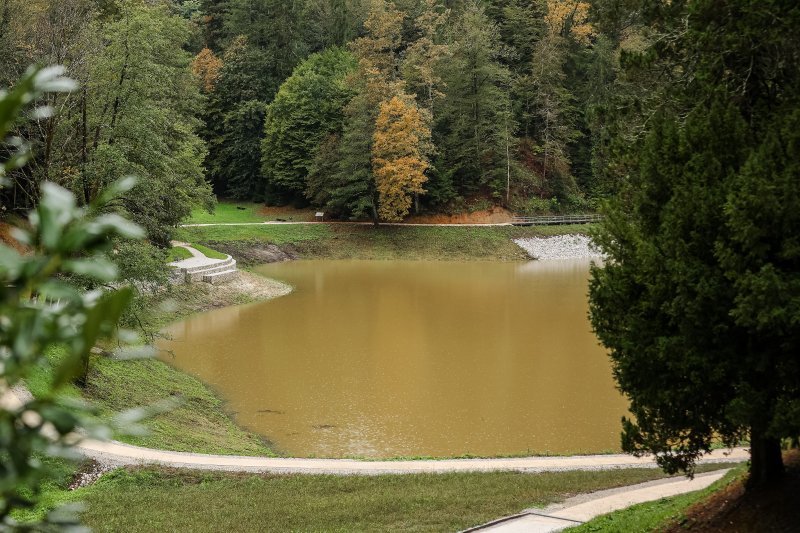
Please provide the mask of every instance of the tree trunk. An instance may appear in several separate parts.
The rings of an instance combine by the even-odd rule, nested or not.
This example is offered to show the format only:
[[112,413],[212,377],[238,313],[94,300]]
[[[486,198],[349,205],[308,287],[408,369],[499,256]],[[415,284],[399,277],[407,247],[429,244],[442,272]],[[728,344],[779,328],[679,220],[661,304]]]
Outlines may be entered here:
[[751,430],[751,458],[750,475],[748,481],[748,487],[754,487],[772,484],[783,478],[784,473],[784,468],[780,443],[778,439],[766,437],[760,429],[754,427]]

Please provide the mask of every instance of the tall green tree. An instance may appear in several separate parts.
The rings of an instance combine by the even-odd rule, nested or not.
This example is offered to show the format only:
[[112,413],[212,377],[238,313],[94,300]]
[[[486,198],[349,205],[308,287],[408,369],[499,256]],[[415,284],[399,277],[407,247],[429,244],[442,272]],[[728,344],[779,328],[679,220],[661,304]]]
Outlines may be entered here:
[[299,65],[281,87],[275,98],[267,108],[262,153],[262,170],[270,196],[283,196],[288,201],[304,201],[307,184],[307,177],[318,146],[327,135],[341,132],[344,116],[343,109],[354,94],[345,84],[345,77],[355,69],[356,61],[350,53],[337,47],[311,56]]
[[511,73],[501,61],[502,53],[497,25],[491,22],[479,2],[469,2],[453,28],[455,39],[451,46],[452,57],[444,66],[443,78],[447,87],[447,98],[437,119],[434,139],[441,155],[436,165],[449,170],[457,191],[461,194],[474,193],[484,188],[498,198],[503,197],[506,189],[516,126],[513,121],[510,96]]
[[366,16],[368,12],[368,0],[305,0],[301,16],[301,26],[304,41],[311,52],[318,52],[331,47],[343,47],[361,34]]
[[228,0],[223,26],[228,40],[232,41],[241,36],[245,36],[249,45],[259,49],[263,53],[258,56],[264,60],[260,66],[258,75],[269,79],[269,84],[273,89],[269,97],[276,92],[278,87],[291,73],[295,65],[306,56],[308,51],[301,25],[304,1],[300,0]]
[[[375,122],[382,102],[402,93],[404,85],[400,75],[403,21],[406,15],[397,9],[394,3],[383,0],[371,0],[369,14],[365,23],[366,34],[352,43],[350,47],[358,62],[357,68],[347,79],[348,86],[356,93],[345,108],[345,122],[336,147],[336,172],[329,176],[324,187],[329,188],[328,207],[335,213],[356,218],[369,217],[377,224],[378,218],[378,199],[371,157]],[[315,179],[315,189],[323,186],[320,180]],[[327,163],[321,161],[315,166],[320,167]],[[330,151],[325,151],[324,156],[330,156]]]
[[222,65],[212,91],[207,95],[207,102],[203,115],[204,127],[202,134],[209,152],[206,162],[209,178],[217,194],[236,198],[247,199],[257,196],[263,199],[263,185],[261,175],[261,141],[263,137],[264,111],[276,89],[273,78],[260,75],[266,52],[250,45],[247,38],[243,36],[233,41],[222,56]]
[[187,216],[194,205],[211,205],[212,199],[204,176],[203,161],[206,152],[204,144],[197,134],[200,122],[196,114],[202,103],[199,86],[190,69],[191,56],[181,48],[189,34],[188,22],[159,6],[124,6],[120,18],[103,27],[107,44],[92,62],[88,88],[88,140],[90,153],[81,188],[93,199],[112,177],[134,174],[141,180],[136,188],[124,197],[124,205],[131,218],[144,227],[152,241],[164,245],[169,241],[171,229]]
[[800,12],[794,2],[777,0],[773,2],[725,2],[697,1],[662,4],[647,14],[652,30],[668,35],[635,61],[642,66],[653,60],[673,68],[657,109],[648,122],[646,140],[631,147],[636,162],[626,190],[611,203],[606,220],[596,238],[609,258],[604,268],[594,267],[590,291],[591,319],[600,340],[610,349],[615,378],[631,403],[632,418],[623,420],[623,449],[637,454],[653,452],[666,471],[692,470],[695,460],[719,440],[730,446],[748,437],[751,448],[750,485],[774,482],[782,475],[781,438],[797,437],[800,426],[800,368],[796,355],[800,344],[800,169],[798,165],[800,89],[800,43],[794,30],[800,23]]
[[[57,2],[4,0],[0,5],[0,47],[6,46],[6,52],[0,54],[0,85],[9,85],[31,64],[59,64],[67,68],[71,77],[85,86],[89,74],[88,67],[100,44],[92,22],[96,16],[95,5],[89,0],[68,0]],[[22,121],[14,134],[39,146],[33,160],[27,165],[10,173],[11,186],[0,193],[3,205],[10,210],[24,211],[36,205],[40,182],[51,181],[72,188],[85,168],[87,151],[83,149],[85,118],[83,114],[87,104],[86,90],[73,93],[47,93],[41,97],[46,104],[61,112],[29,121]]]

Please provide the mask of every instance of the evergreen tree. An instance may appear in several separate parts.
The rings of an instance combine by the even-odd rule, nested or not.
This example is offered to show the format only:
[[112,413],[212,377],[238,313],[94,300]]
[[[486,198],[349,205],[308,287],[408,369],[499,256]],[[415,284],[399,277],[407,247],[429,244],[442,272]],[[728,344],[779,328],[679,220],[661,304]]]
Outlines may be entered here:
[[230,42],[244,35],[249,45],[263,52],[257,56],[264,61],[258,66],[258,75],[268,79],[267,85],[272,88],[271,94],[265,95],[265,100],[270,100],[280,85],[291,73],[295,65],[307,55],[307,47],[303,38],[304,33],[301,27],[301,19],[304,2],[300,0],[228,0],[223,28],[226,36]]
[[222,58],[222,64],[212,92],[208,96],[204,117],[204,136],[209,152],[206,163],[210,180],[217,194],[245,198],[250,194],[263,194],[260,147],[263,136],[264,110],[274,91],[271,78],[259,76],[259,68],[266,61],[265,52],[249,44],[246,37],[239,37],[229,46]]
[[510,88],[511,74],[501,62],[502,53],[497,26],[490,21],[479,3],[469,2],[455,25],[453,32],[455,39],[452,45],[452,56],[445,66],[443,75],[447,88],[447,96],[436,124],[435,141],[441,155],[436,165],[451,172],[456,189],[461,194],[475,193],[483,187],[498,197],[503,196],[506,188],[515,127],[511,114]]
[[661,106],[648,122],[646,142],[631,146],[637,162],[626,190],[613,201],[597,240],[609,257],[604,268],[593,268],[590,292],[591,320],[600,339],[610,350],[616,381],[630,400],[633,418],[624,420],[623,449],[635,453],[655,452],[659,463],[668,471],[692,470],[695,460],[719,440],[730,446],[748,437],[751,448],[750,484],[770,483],[782,476],[781,438],[796,437],[800,428],[800,368],[798,364],[800,301],[800,169],[798,165],[800,89],[800,47],[795,29],[800,23],[800,14],[794,2],[716,2],[708,1],[665,3],[648,15],[653,29],[673,36],[636,59],[637,64],[681,65],[661,94]]

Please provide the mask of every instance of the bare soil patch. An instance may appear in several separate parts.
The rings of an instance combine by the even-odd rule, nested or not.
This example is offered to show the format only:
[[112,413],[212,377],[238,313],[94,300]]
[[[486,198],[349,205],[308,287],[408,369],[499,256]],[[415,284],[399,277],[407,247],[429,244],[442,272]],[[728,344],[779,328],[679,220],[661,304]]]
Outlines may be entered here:
[[511,222],[513,216],[511,212],[499,206],[495,206],[488,209],[456,214],[432,214],[414,215],[407,218],[404,222],[409,223],[440,224],[495,224]]
[[0,222],[0,243],[7,245],[21,253],[29,251],[15,239],[10,234],[12,226],[6,223]]
[[675,533],[688,531],[710,533],[781,532],[800,532],[800,452],[794,451],[785,455],[784,459],[787,466],[787,474],[782,482],[771,487],[759,488],[748,491],[745,490],[746,477],[734,481],[711,496],[689,508],[684,519],[672,523],[663,531]]
[[208,243],[212,248],[232,256],[239,263],[243,265],[248,266],[292,260],[297,259],[298,255],[293,246],[289,245],[277,246],[278,245],[261,242],[234,241],[230,242],[215,242]]

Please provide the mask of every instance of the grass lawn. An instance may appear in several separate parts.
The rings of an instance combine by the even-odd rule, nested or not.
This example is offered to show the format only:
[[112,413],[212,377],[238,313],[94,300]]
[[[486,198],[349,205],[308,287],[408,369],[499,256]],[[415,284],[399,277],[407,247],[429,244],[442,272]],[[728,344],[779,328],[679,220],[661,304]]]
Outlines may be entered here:
[[169,249],[168,254],[168,261],[170,262],[183,260],[193,257],[190,251],[185,248],[178,246]]
[[208,213],[204,208],[195,208],[186,223],[238,223],[261,222],[267,219],[257,213],[263,204],[248,202],[218,202],[213,213]]
[[276,220],[297,221],[314,221],[314,209],[297,209],[290,206],[280,207],[265,207],[263,203],[239,202],[224,200],[218,202],[213,213],[209,213],[204,209],[195,207],[186,223],[191,224],[220,223],[243,223],[260,222]]
[[209,244],[215,242],[238,241],[246,241],[250,240],[268,242],[279,245],[311,240],[322,240],[330,237],[332,233],[328,225],[309,225],[299,224],[295,225],[234,226],[218,226],[177,228],[175,238],[189,242]]
[[458,227],[384,226],[332,224],[324,225],[228,226],[179,228],[178,235],[180,239],[207,244],[213,247],[215,243],[235,243],[239,246],[246,246],[250,243],[271,243],[279,246],[290,245],[294,253],[305,259],[386,259],[465,260],[479,259],[488,260],[520,260],[528,258],[511,240],[515,238],[542,236],[587,232],[592,226],[586,225],[530,227]]
[[654,469],[632,469],[598,472],[568,472],[533,474],[509,473],[478,473],[360,476],[249,475],[193,472],[149,468],[132,471],[116,471],[95,485],[75,492],[75,496],[88,504],[83,519],[95,531],[335,531],[456,531],[534,506],[544,506],[578,493],[637,483],[663,477],[663,473]]
[[192,246],[207,257],[213,259],[227,259],[227,255],[200,244],[193,243]]

